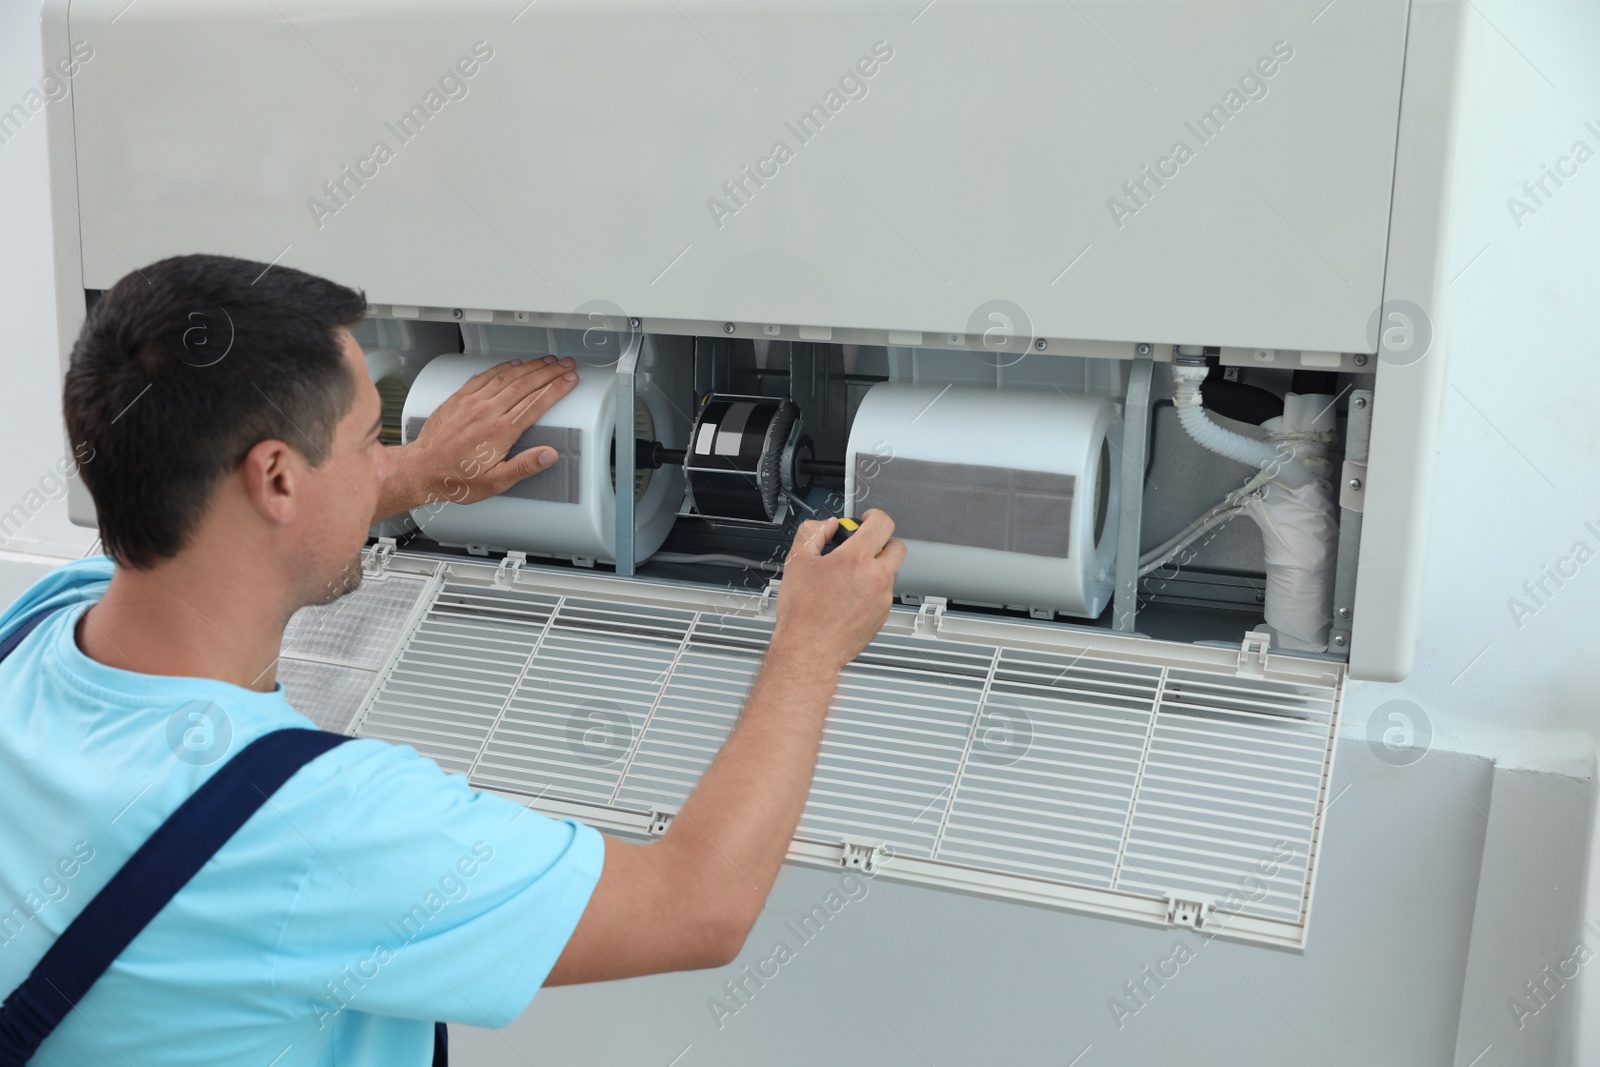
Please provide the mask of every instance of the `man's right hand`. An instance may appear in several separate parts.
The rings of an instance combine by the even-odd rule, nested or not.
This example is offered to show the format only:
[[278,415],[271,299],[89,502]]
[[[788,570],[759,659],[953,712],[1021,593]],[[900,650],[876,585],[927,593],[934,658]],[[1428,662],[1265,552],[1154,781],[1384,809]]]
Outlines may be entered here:
[[772,645],[835,671],[852,661],[871,641],[887,618],[893,599],[894,578],[907,553],[905,543],[892,538],[894,521],[880,509],[865,511],[859,530],[825,556],[822,551],[837,530],[837,518],[806,521],[800,525],[785,564],[778,597],[777,620]]
[[603,871],[580,921],[546,982],[551,985],[616,979],[666,971],[724,966],[736,958],[764,905],[795,832],[813,776],[829,705],[838,685],[838,670],[855,658],[877,633],[890,609],[895,574],[906,554],[905,544],[892,539],[893,521],[874,508],[851,537],[824,557],[822,550],[836,530],[837,519],[803,522],[790,551],[778,598],[778,618],[770,649],[732,733],[664,833],[653,844],[643,845],[607,838]]

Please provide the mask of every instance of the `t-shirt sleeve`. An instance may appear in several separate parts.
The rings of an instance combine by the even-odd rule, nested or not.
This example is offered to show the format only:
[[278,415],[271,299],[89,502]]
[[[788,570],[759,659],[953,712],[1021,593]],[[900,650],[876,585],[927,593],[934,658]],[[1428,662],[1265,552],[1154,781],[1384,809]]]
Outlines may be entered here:
[[[307,768],[277,811],[302,850],[313,845],[275,954],[274,986],[292,1003],[301,997],[323,1022],[344,1010],[496,1027],[506,1025],[526,1008],[564,948],[590,898],[603,864],[604,844],[600,833],[575,821],[550,819],[502,797],[473,791],[461,775],[448,775],[408,747],[353,740]],[[328,816],[330,800],[339,814]]]

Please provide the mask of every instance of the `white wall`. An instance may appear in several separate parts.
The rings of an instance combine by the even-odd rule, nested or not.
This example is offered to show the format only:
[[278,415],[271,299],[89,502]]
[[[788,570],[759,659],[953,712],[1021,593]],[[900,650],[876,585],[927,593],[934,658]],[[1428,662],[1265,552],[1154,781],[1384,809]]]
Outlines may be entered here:
[[[4,413],[0,429],[0,515],[20,503],[32,514],[2,546],[8,551],[69,558],[80,556],[93,540],[93,532],[70,525],[64,498],[50,477],[65,454],[61,412],[51,248],[50,211],[54,194],[47,180],[45,112],[42,108],[0,147],[0,399]],[[38,90],[43,72],[37,4],[29,0],[0,0],[0,110],[26,103],[29,90]],[[8,602],[17,591],[15,574],[35,574],[36,568],[25,565],[20,571],[0,567],[0,600]],[[69,97],[46,107],[70,107]]]

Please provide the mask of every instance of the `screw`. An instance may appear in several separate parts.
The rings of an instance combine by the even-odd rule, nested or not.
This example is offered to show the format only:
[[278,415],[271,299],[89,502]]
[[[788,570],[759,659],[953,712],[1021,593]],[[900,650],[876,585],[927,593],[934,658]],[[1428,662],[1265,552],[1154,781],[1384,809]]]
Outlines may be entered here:
[[1369,357],[1364,354],[1356,354],[1354,357],[1354,364],[1359,367],[1365,366],[1369,362]]
[[1265,597],[1263,592],[1256,592],[1254,595],[1255,602],[1259,604],[1265,603],[1264,602]]
[[724,332],[727,334],[733,334],[735,331],[735,325],[731,322],[725,322],[723,328]]
[[1333,644],[1337,647],[1343,648],[1347,642],[1347,638],[1343,633],[1333,635]]
[[1150,344],[1146,343],[1138,343],[1136,346],[1136,354],[1139,356],[1147,356],[1151,354],[1152,348]]
[[1349,607],[1339,607],[1337,614],[1342,619],[1347,619],[1351,616],[1351,611]]
[[463,311],[459,308],[455,308],[452,312],[453,318],[458,320],[463,318]]
[[1358,408],[1365,408],[1367,405],[1367,399],[1364,397],[1356,397],[1353,401],[1354,406]]
[[641,320],[637,317],[630,317],[628,321],[630,329],[639,329],[641,325]]
[[1037,350],[1042,351],[1046,350],[1048,345],[1047,339],[1039,338],[1034,341],[1034,346]]
[[1352,491],[1359,491],[1362,487],[1362,483],[1360,479],[1356,478],[1351,478],[1348,483],[1349,487]]

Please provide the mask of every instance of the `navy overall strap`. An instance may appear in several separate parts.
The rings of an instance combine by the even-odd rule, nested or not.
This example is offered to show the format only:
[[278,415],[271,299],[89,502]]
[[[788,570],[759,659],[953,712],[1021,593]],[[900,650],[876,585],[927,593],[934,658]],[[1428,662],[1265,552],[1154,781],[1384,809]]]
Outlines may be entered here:
[[312,729],[290,728],[266,734],[249,744],[222,766],[164,822],[97,894],[51,946],[29,976],[0,1006],[0,1066],[23,1065],[125,948],[278,788],[307,762],[350,738]]
[[[291,728],[268,733],[245,746],[194,792],[133,855],[54,942],[24,982],[0,1005],[0,1066],[24,1065],[82,997],[142,930],[282,784],[306,763],[350,738],[313,729]],[[30,617],[0,644],[0,661],[10,654],[53,610]]]
[[11,634],[0,640],[0,661],[3,661],[28,636],[47,618],[54,613],[54,608],[36,614],[23,621]]

